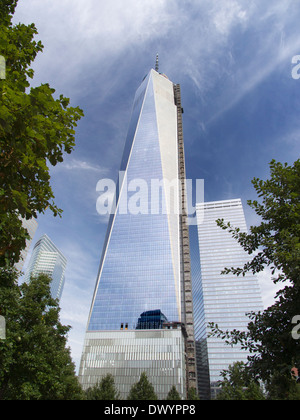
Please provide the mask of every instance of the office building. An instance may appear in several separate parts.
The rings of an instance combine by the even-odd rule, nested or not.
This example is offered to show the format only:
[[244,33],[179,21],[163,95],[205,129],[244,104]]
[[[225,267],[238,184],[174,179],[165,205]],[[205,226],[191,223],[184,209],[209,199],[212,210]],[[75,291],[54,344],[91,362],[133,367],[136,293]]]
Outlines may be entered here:
[[179,85],[175,85],[165,76],[152,69],[137,90],[120,170],[120,176],[116,191],[116,209],[110,217],[89,317],[78,379],[85,389],[92,386],[108,373],[113,375],[122,398],[126,398],[132,385],[138,381],[142,372],[146,372],[160,399],[165,397],[174,384],[183,398],[190,387],[197,388],[196,376],[188,227],[187,223],[184,154],[182,127],[182,111]]
[[198,235],[200,254],[199,261],[194,262],[193,277],[193,285],[195,332],[199,393],[201,397],[207,399],[215,397],[218,389],[217,383],[221,379],[220,372],[226,369],[235,362],[240,361],[246,362],[249,353],[243,350],[238,346],[227,346],[224,340],[214,337],[209,337],[208,323],[212,322],[218,325],[220,329],[225,331],[234,329],[245,332],[250,319],[245,315],[252,311],[257,312],[263,310],[260,287],[257,279],[251,272],[242,277],[231,274],[221,274],[225,267],[242,267],[251,258],[231,235],[228,231],[221,228],[216,224],[216,219],[224,219],[225,223],[230,222],[232,226],[240,228],[241,232],[247,232],[247,228],[241,199],[231,200],[197,204]]
[[36,276],[41,273],[49,275],[52,279],[50,286],[51,288],[51,296],[55,299],[61,299],[62,294],[65,281],[65,272],[67,261],[65,257],[59,249],[55,245],[45,233],[37,242],[34,247],[24,279],[25,282],[29,282],[31,276]]
[[38,222],[33,218],[32,218],[28,220],[22,218],[22,226],[27,229],[28,235],[29,233],[30,238],[26,240],[26,246],[24,250],[23,249],[21,253],[20,260],[15,264],[15,268],[19,271],[22,270],[27,257],[28,253],[30,247],[38,226]]

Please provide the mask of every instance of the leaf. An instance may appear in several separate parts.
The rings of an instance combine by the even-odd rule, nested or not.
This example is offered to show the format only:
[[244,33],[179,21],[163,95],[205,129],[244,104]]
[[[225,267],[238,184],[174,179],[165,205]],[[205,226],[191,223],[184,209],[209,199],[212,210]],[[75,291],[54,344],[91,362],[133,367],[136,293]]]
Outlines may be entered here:
[[29,89],[29,81],[33,76],[31,65],[39,52],[43,50],[43,43],[35,41],[37,30],[34,24],[12,24],[12,14],[17,2],[12,0],[7,0],[1,5],[0,40],[0,55],[6,58],[6,79],[0,81],[0,189],[3,193],[0,199],[0,220],[5,220],[10,213],[10,230],[6,229],[1,231],[0,243],[10,245],[0,256],[0,267],[6,265],[8,261],[13,265],[21,250],[19,238],[23,233],[17,231],[19,216],[33,217],[49,208],[55,216],[60,214],[61,210],[56,208],[55,204],[51,201],[54,196],[50,182],[48,162],[53,166],[63,161],[65,153],[71,153],[75,145],[75,131],[76,123],[83,115],[83,111],[79,108],[69,107],[70,100],[61,95],[58,100],[53,97],[55,89],[51,88],[48,83]]

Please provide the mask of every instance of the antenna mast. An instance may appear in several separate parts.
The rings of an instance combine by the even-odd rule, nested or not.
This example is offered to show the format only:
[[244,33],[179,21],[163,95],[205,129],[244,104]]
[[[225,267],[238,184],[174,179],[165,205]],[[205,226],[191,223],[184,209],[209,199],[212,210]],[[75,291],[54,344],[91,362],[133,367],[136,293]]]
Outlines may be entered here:
[[159,57],[157,53],[156,57],[156,61],[155,70],[157,72],[159,72]]

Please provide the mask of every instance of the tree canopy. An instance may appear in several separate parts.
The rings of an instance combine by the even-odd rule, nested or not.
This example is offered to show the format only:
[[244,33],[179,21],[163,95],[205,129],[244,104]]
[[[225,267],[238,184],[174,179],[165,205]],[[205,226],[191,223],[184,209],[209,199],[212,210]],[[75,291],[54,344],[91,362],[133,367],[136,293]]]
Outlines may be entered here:
[[217,400],[265,400],[264,393],[260,387],[259,383],[250,378],[246,370],[244,362],[237,362],[233,365],[229,366],[228,370],[221,373],[223,379],[220,384],[220,391],[217,396]]
[[58,302],[51,297],[50,285],[51,279],[42,273],[28,284],[24,282],[21,286],[17,285],[17,273],[13,270],[9,271],[0,269],[0,301],[1,315],[5,317],[6,323],[6,340],[0,340],[0,400],[62,400],[81,399],[82,391],[75,374],[75,367],[71,359],[70,351],[67,347],[67,334],[70,328],[61,324],[59,320],[59,310]]
[[75,143],[75,128],[83,113],[79,107],[70,107],[70,100],[62,95],[56,95],[54,90],[46,83],[36,87],[29,86],[34,74],[31,66],[36,57],[43,49],[42,41],[36,41],[37,29],[34,24],[13,24],[12,20],[18,0],[2,0],[0,4],[0,55],[1,59],[0,90],[0,315],[5,321],[5,339],[0,339],[0,400],[80,399],[82,395],[75,373],[75,369],[66,344],[69,327],[60,324],[58,303],[51,298],[50,287],[51,278],[44,275],[18,286],[18,274],[13,268],[26,244],[28,233],[22,226],[22,219],[31,219],[49,208],[55,217],[63,212],[55,205],[53,192],[50,182],[49,167],[63,161],[64,153],[72,153]]
[[71,153],[75,144],[75,128],[83,113],[81,109],[70,106],[70,100],[62,95],[54,97],[55,91],[46,83],[36,87],[30,87],[30,80],[34,75],[31,65],[38,53],[44,49],[41,41],[36,41],[37,30],[34,24],[26,25],[20,23],[16,25],[12,24],[12,19],[18,0],[3,0],[0,6],[0,55],[5,58],[6,64],[5,78],[0,80],[0,266],[12,265],[19,260],[21,249],[25,247],[27,232],[22,226],[20,218],[29,219],[49,208],[55,216],[61,214],[62,210],[57,207],[54,202],[54,195],[50,182],[49,166],[62,162],[64,153]]
[[158,398],[156,394],[153,386],[149,381],[146,373],[144,371],[141,375],[140,379],[137,383],[132,386],[130,392],[128,396],[128,400],[157,400]]
[[270,178],[265,181],[255,178],[253,184],[261,201],[248,201],[249,204],[261,218],[261,223],[257,226],[252,226],[249,233],[240,232],[238,228],[232,227],[230,223],[225,224],[223,219],[218,221],[220,227],[229,231],[232,235],[250,255],[255,255],[244,267],[236,268],[225,268],[224,273],[232,272],[238,275],[242,275],[251,270],[254,274],[261,271],[267,266],[271,268],[273,276],[272,280],[276,283],[282,282],[287,284],[277,293],[275,303],[263,312],[249,314],[250,321],[246,332],[236,331],[221,331],[217,325],[211,324],[213,333],[226,340],[228,344],[239,344],[251,354],[248,358],[248,371],[253,377],[261,379],[269,386],[275,378],[282,377],[282,383],[290,383],[292,367],[300,368],[300,340],[292,332],[294,327],[293,322],[294,317],[300,314],[300,159],[290,166],[273,160],[270,164]]
[[232,227],[230,223],[225,224],[223,219],[218,221],[219,226],[229,231],[232,235],[249,254],[254,254],[254,257],[243,268],[226,268],[224,273],[231,272],[238,275],[251,271],[255,274],[261,271],[267,266],[271,268],[273,276],[277,272],[277,277],[272,279],[275,282],[283,282],[288,280],[294,285],[300,286],[300,188],[300,158],[291,166],[272,160],[270,164],[271,178],[265,181],[255,178],[252,182],[259,198],[262,198],[261,202],[249,200],[248,203],[262,220],[258,226],[251,226],[249,234],[242,232],[237,228]]
[[175,386],[173,385],[170,390],[167,396],[166,400],[181,400],[181,397]]

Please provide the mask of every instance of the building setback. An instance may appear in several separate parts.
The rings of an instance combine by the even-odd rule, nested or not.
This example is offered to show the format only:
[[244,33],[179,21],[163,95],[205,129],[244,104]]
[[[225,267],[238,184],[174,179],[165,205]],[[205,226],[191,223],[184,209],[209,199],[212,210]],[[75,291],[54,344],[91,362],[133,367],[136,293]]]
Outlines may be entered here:
[[[136,92],[130,123],[122,160],[116,194],[116,209],[110,217],[89,317],[78,378],[85,389],[95,384],[108,373],[113,375],[122,398],[126,398],[132,385],[138,381],[142,372],[146,372],[160,399],[164,398],[174,384],[179,392],[185,398],[188,388],[197,388],[196,374],[193,317],[189,247],[189,236],[187,223],[184,154],[182,127],[182,111],[179,85],[175,85],[165,76],[151,69]],[[159,181],[159,193],[152,188],[154,181]],[[137,202],[145,204],[138,208]],[[147,186],[138,189],[137,185]]]

